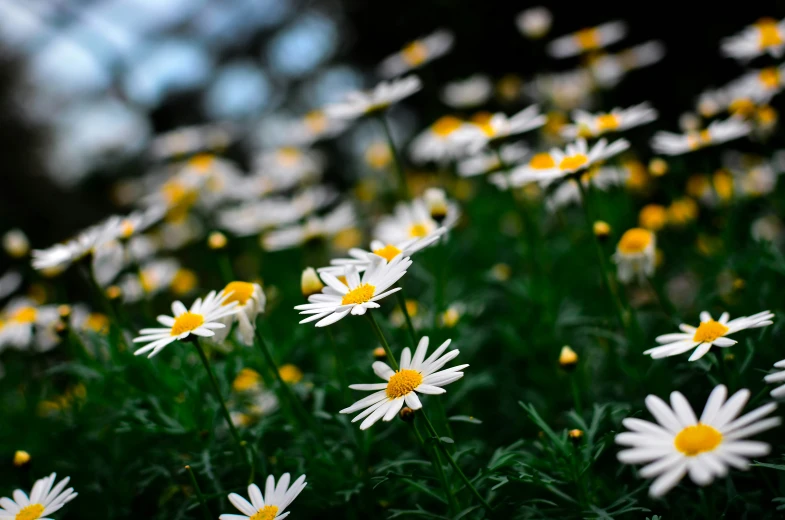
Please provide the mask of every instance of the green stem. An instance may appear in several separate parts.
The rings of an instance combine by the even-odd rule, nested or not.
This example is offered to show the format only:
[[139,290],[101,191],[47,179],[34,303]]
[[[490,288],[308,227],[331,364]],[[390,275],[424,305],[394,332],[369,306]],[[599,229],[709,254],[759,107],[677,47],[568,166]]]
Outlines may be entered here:
[[381,329],[375,319],[373,315],[373,311],[369,310],[366,314],[368,317],[374,332],[382,345],[387,355],[388,361],[390,365],[395,372],[399,371],[399,366],[383,333]]
[[423,448],[431,457],[433,466],[438,478],[441,482],[448,502],[448,505],[451,515],[455,515],[459,511],[459,506],[450,486],[449,482],[444,471],[438,451],[432,446],[429,447],[419,431],[414,421],[409,424],[411,424],[412,429]]
[[398,177],[399,191],[401,200],[409,200],[410,196],[406,179],[402,160],[393,139],[389,125],[384,112],[379,112],[378,117],[386,137],[393,157]]
[[579,416],[583,415],[580,396],[580,390],[578,384],[577,378],[575,374],[570,374],[570,379],[573,397],[575,409]]
[[350,400],[348,379],[346,374],[346,370],[341,353],[339,350],[338,345],[330,328],[327,328],[327,332],[330,343],[332,347],[335,360],[337,376],[339,383],[341,387],[341,391],[345,400]]
[[218,256],[219,271],[225,283],[230,283],[235,280],[233,271],[230,260],[226,254],[222,253],[218,253],[217,258]]
[[492,515],[493,509],[477,490],[461,469],[447,449],[423,410],[420,410],[419,413],[424,419],[426,426],[434,441],[447,459],[450,464],[461,479],[488,512]]
[[195,491],[202,510],[204,516],[206,520],[211,520],[212,517],[203,495],[193,472],[192,468],[188,464],[184,467],[187,471]]
[[405,319],[411,342],[412,342],[412,348],[416,348],[417,343],[417,339],[415,330],[413,326],[412,321],[407,309],[406,302],[405,298],[403,294],[403,289],[396,292],[397,301]]
[[211,385],[218,400],[221,406],[222,413],[233,438],[237,444],[241,454],[245,453],[245,445],[241,439],[239,433],[233,423],[224,399],[223,398],[219,386],[211,368],[203,348],[198,340],[194,339],[192,342],[196,349],[208,375]]
[[588,230],[592,238],[602,273],[602,279],[606,289],[612,296],[618,321],[622,328],[627,329],[627,321],[625,318],[625,312],[619,296],[612,283],[606,266],[605,257],[601,247],[594,233],[593,226],[593,221],[589,204],[589,199],[587,191],[579,177],[576,181],[581,195],[585,218]]

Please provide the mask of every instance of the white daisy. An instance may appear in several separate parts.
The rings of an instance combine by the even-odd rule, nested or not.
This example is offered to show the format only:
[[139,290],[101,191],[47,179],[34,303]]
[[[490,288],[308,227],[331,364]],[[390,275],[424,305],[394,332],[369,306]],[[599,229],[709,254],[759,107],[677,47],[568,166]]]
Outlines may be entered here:
[[441,228],[451,229],[457,222],[461,212],[454,202],[447,202],[447,211],[442,221],[438,222],[432,216],[427,203],[423,198],[417,198],[408,203],[399,203],[396,207],[393,214],[383,217],[375,227],[373,235],[376,239],[386,244],[402,244],[414,238],[425,238],[433,236]]
[[617,278],[623,283],[628,283],[637,278],[640,282],[653,275],[656,261],[656,236],[652,231],[641,228],[633,228],[626,231],[622,236],[617,245],[616,251],[612,258],[617,265]]
[[771,18],[762,18],[737,34],[721,41],[721,50],[723,55],[740,60],[749,60],[766,53],[776,58],[782,57],[785,52],[785,20],[778,21]]
[[653,65],[662,60],[665,54],[665,47],[662,42],[654,40],[625,49],[617,53],[607,53],[589,62],[589,69],[597,86],[604,88],[611,88],[617,85],[625,76],[628,72]]
[[60,341],[55,332],[55,327],[59,319],[59,314],[56,305],[38,305],[28,298],[20,297],[10,301],[0,314],[0,350],[7,346],[22,350],[30,348],[35,351],[44,352],[53,349]]
[[148,357],[152,357],[172,342],[185,339],[191,334],[202,337],[211,337],[215,335],[214,330],[224,328],[221,318],[234,314],[238,311],[236,302],[223,306],[224,301],[229,298],[228,294],[211,291],[204,299],[198,298],[192,305],[190,309],[186,309],[182,302],[176,300],[172,305],[173,317],[164,315],[158,316],[157,321],[165,328],[147,328],[140,331],[141,336],[134,339],[133,343],[147,343],[145,346],[135,351],[134,355],[140,355],[152,351]]
[[342,119],[356,119],[364,115],[386,110],[392,105],[418,92],[422,87],[422,83],[418,76],[412,75],[406,77],[389,81],[380,82],[372,91],[355,91],[347,94],[345,102],[325,107],[325,113],[331,117]]
[[64,489],[71,477],[67,477],[54,486],[56,474],[52,473],[49,477],[40,479],[35,482],[29,497],[23,491],[18,489],[13,492],[13,499],[5,497],[0,499],[0,520],[49,520],[48,516],[56,512],[78,495],[72,488]]
[[739,138],[749,134],[752,128],[748,122],[732,117],[725,120],[717,120],[710,123],[708,127],[703,130],[680,134],[664,131],[657,132],[652,139],[651,146],[656,153],[667,155],[679,155],[705,147],[719,144]]
[[580,176],[580,180],[571,179],[558,186],[546,200],[546,206],[550,211],[554,211],[558,209],[573,203],[581,204],[581,192],[577,183],[580,182],[587,187],[590,185],[596,189],[603,191],[607,191],[610,187],[624,185],[629,177],[629,172],[623,168],[605,167],[593,167],[585,173]]
[[[785,360],[777,361],[773,366],[776,368],[782,370],[766,375],[763,380],[767,383],[782,383],[785,379]],[[774,398],[782,398],[785,394],[785,384],[782,384],[770,392],[770,395]]]
[[730,83],[725,87],[727,96],[731,99],[746,98],[751,100],[756,103],[767,103],[785,87],[785,65],[781,65],[747,72],[740,77]]
[[155,137],[150,146],[150,154],[155,159],[161,160],[173,157],[187,155],[206,150],[214,150],[226,148],[232,141],[236,133],[233,127],[225,123],[183,127],[175,129]]
[[180,264],[175,258],[158,258],[145,263],[140,267],[138,273],[129,273],[119,278],[118,285],[121,290],[124,302],[132,303],[151,298],[169,287],[180,269]]
[[23,281],[22,275],[18,272],[13,270],[9,270],[0,277],[0,300],[14,293],[21,285]]
[[388,263],[382,257],[375,257],[363,274],[361,279],[356,267],[349,265],[345,268],[345,283],[330,273],[320,273],[321,280],[327,285],[320,294],[314,294],[307,299],[310,303],[296,306],[295,310],[301,310],[300,314],[308,314],[312,315],[299,322],[303,324],[318,320],[315,326],[322,327],[335,323],[349,314],[362,315],[369,309],[381,307],[377,301],[401,289],[399,288],[389,289],[405,274],[412,261],[407,257],[398,256]]
[[646,405],[658,424],[635,418],[623,419],[624,426],[630,430],[615,436],[616,443],[630,448],[619,452],[618,459],[625,464],[648,463],[638,473],[643,479],[656,477],[649,490],[651,497],[659,497],[667,493],[688,473],[693,482],[702,486],[708,485],[717,477],[725,477],[730,466],[744,471],[749,465],[748,457],[760,457],[769,453],[770,446],[764,442],[744,440],[748,437],[779,425],[781,421],[778,417],[762,419],[776,409],[776,404],[770,403],[738,417],[750,396],[749,390],[740,390],[726,400],[727,390],[724,385],[717,385],[711,393],[699,420],[684,395],[676,391],[670,394],[670,406],[657,396],[649,395],[646,399]]
[[220,319],[221,323],[226,324],[225,328],[215,331],[214,341],[223,342],[230,331],[232,323],[236,320],[238,324],[238,336],[245,345],[252,345],[254,341],[254,334],[256,326],[256,319],[258,315],[264,312],[266,304],[266,297],[260,285],[256,283],[233,281],[224,288],[223,293],[227,296],[223,301],[222,306],[236,305],[236,312]]
[[401,75],[424,65],[448,53],[452,48],[454,41],[454,35],[448,30],[440,29],[429,35],[409,43],[401,50],[385,58],[378,67],[379,74],[386,79]]
[[253,132],[252,140],[255,147],[265,149],[276,147],[307,147],[322,139],[327,139],[338,135],[346,129],[347,125],[345,121],[329,117],[323,110],[316,109],[308,112],[300,117],[294,117],[290,115],[274,115],[261,119]]
[[[550,152],[535,154],[528,163],[518,166],[510,173],[506,180],[506,185],[521,186],[533,182],[548,183],[585,169],[598,162],[603,161],[629,148],[629,142],[624,139],[620,139],[608,144],[607,139],[600,139],[589,148],[585,139],[580,138],[575,142],[567,145],[564,151],[554,147]],[[498,174],[491,180],[501,187],[505,185],[504,179]]]
[[378,240],[373,240],[370,245],[370,252],[359,248],[353,248],[348,251],[350,258],[332,259],[329,267],[318,268],[318,273],[328,273],[338,276],[344,275],[346,265],[352,265],[360,272],[365,271],[369,266],[375,257],[380,257],[389,262],[398,257],[410,257],[414,254],[436,243],[447,230],[443,228],[439,228],[429,236],[413,238],[398,244],[385,243]]
[[352,228],[355,224],[356,218],[354,210],[350,203],[344,203],[322,217],[313,216],[307,219],[304,224],[294,225],[266,233],[262,239],[262,247],[268,251],[276,251],[299,246],[311,240],[331,238],[342,231]]
[[463,80],[455,81],[449,83],[442,89],[441,98],[444,103],[450,107],[462,109],[476,107],[485,103],[489,99],[493,92],[493,84],[487,75],[479,74],[475,74]]
[[239,200],[254,200],[271,193],[287,190],[303,184],[316,182],[320,180],[326,164],[325,158],[318,151],[288,146],[260,152],[253,157],[251,170],[253,175],[246,178],[232,189],[232,197]]
[[550,55],[556,58],[565,58],[581,54],[590,51],[601,49],[621,40],[626,36],[627,30],[626,24],[621,21],[612,21],[590,28],[586,28],[578,31],[555,39],[548,44],[547,50]]
[[768,311],[764,311],[750,316],[737,318],[729,321],[729,314],[725,311],[716,322],[707,311],[703,311],[700,315],[701,322],[697,328],[683,323],[679,327],[682,332],[662,335],[655,339],[661,345],[647,350],[643,353],[655,359],[679,355],[695,348],[688,361],[694,361],[704,356],[714,344],[719,347],[730,347],[738,342],[726,337],[742,330],[764,327],[772,324],[773,314]]
[[266,481],[264,496],[257,485],[252,484],[247,488],[250,502],[234,492],[228,496],[230,501],[243,515],[225,514],[220,515],[219,520],[278,520],[287,517],[291,512],[283,512],[303,490],[306,486],[305,475],[301,476],[290,485],[290,473],[285,473],[278,481],[277,486],[273,476],[269,475]]
[[360,426],[360,430],[365,430],[381,419],[385,421],[391,421],[405,404],[414,411],[423,407],[417,394],[434,395],[447,393],[442,387],[463,377],[463,371],[469,364],[460,365],[440,370],[445,364],[459,355],[459,349],[445,353],[452,340],[447,340],[426,359],[426,355],[429,343],[429,337],[423,337],[419,343],[413,357],[409,348],[404,348],[400,360],[400,368],[396,372],[385,363],[377,360],[372,366],[375,374],[386,381],[385,383],[349,385],[351,389],[375,392],[339,412],[349,415],[360,410],[365,410],[355,417],[352,422],[365,418]]
[[[486,150],[466,159],[460,161],[457,165],[458,176],[469,177],[486,174],[502,169],[502,165],[495,151]],[[500,149],[501,156],[506,166],[512,166],[516,165],[526,157],[530,153],[530,149],[522,142],[503,144]]]
[[29,239],[23,231],[19,229],[11,229],[2,236],[2,246],[6,253],[13,258],[23,258],[29,253],[30,249]]
[[521,34],[531,39],[539,39],[545,36],[549,31],[551,27],[553,17],[550,11],[546,7],[540,6],[525,9],[515,17],[515,23]]
[[488,120],[481,123],[473,123],[474,131],[471,141],[468,146],[468,153],[476,153],[484,147],[513,136],[518,135],[543,126],[547,122],[547,117],[541,114],[537,105],[532,105],[510,117],[503,113],[495,113]]
[[409,149],[409,154],[413,161],[420,163],[431,161],[442,163],[464,156],[467,152],[467,144],[474,140],[477,129],[474,125],[465,122],[453,116],[445,116],[440,118],[417,136],[412,142]]
[[592,114],[582,110],[575,110],[572,115],[574,124],[564,125],[561,130],[562,136],[569,139],[574,139],[578,137],[597,137],[606,133],[622,131],[654,121],[657,117],[657,112],[645,102],[625,109],[615,108],[606,113]]

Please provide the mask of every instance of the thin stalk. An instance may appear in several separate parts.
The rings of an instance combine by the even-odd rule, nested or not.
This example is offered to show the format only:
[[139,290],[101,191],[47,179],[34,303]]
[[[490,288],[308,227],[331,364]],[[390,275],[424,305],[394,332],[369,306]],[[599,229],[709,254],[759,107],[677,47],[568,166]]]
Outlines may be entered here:
[[589,204],[589,198],[586,189],[580,179],[575,179],[580,192],[588,231],[592,238],[595,248],[602,273],[602,279],[606,289],[612,296],[617,317],[622,328],[627,329],[627,321],[625,318],[625,312],[620,298],[610,280],[603,251],[594,233],[593,226],[593,221]]
[[378,115],[378,119],[380,122],[388,142],[394,161],[398,178],[399,192],[401,200],[407,200],[411,198],[408,190],[403,163],[397,148],[394,142],[390,128],[384,112],[380,112]]
[[224,399],[221,393],[219,386],[211,368],[203,348],[198,340],[193,340],[192,342],[208,374],[211,385],[218,400],[221,406],[222,413],[233,438],[237,444],[241,454],[245,453],[245,445],[241,439],[238,431],[233,423]]
[[488,512],[492,515],[493,509],[477,490],[461,469],[447,449],[423,410],[420,410],[419,413],[423,418],[429,432],[433,437],[434,441],[447,459],[450,464],[461,479]]
[[203,495],[193,472],[192,468],[188,465],[186,465],[185,468],[189,475],[192,484],[196,493],[205,520],[211,520],[212,517],[209,509],[207,506],[206,501]]
[[387,355],[388,361],[395,372],[399,371],[399,366],[383,333],[381,329],[375,319],[373,315],[373,311],[368,311],[366,314],[368,317],[374,332],[382,345]]
[[435,247],[436,261],[434,265],[434,275],[436,278],[436,284],[434,294],[433,329],[434,333],[439,329],[439,319],[444,311],[445,287],[447,269],[446,240],[443,235],[439,239]]
[[335,360],[337,376],[344,399],[348,401],[350,399],[349,392],[349,385],[346,373],[346,368],[343,361],[343,357],[339,350],[338,345],[330,328],[327,328],[327,334],[332,347]]
[[397,301],[405,319],[406,324],[410,339],[412,343],[413,349],[417,344],[417,339],[415,330],[413,326],[412,321],[407,309],[406,302],[405,298],[403,294],[403,289],[396,292]]
[[570,374],[570,379],[575,409],[577,414],[581,416],[583,415],[581,402],[580,395],[580,390],[578,384],[577,378],[575,374]]
[[233,270],[228,256],[223,253],[217,254],[219,271],[224,282],[228,284],[235,280]]
[[[535,224],[531,222],[529,209],[525,197],[520,197],[516,196],[514,188],[510,187],[509,190],[514,206],[520,215],[523,226],[523,232],[520,238],[521,247],[529,252],[529,260],[533,271],[536,276],[539,269],[535,245],[534,247],[535,233],[534,228]],[[510,175],[510,167],[503,158],[500,146],[494,146],[493,150],[496,156],[501,170]]]
[[432,460],[432,464],[437,475],[444,489],[451,515],[455,515],[459,511],[459,507],[445,473],[437,450],[432,446],[428,446],[425,440],[422,436],[413,420],[410,424],[415,435],[425,451],[428,453]]

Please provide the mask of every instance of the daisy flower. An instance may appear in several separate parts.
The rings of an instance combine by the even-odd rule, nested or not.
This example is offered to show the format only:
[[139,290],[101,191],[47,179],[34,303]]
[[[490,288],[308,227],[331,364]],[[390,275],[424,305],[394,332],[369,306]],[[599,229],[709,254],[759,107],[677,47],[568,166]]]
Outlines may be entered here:
[[683,323],[679,327],[682,332],[662,335],[655,339],[661,345],[647,350],[643,353],[655,359],[679,355],[695,348],[688,361],[694,361],[704,356],[714,344],[719,347],[730,347],[738,342],[727,337],[727,336],[746,329],[759,328],[771,325],[774,315],[767,310],[750,316],[737,318],[729,321],[730,315],[726,312],[721,315],[718,321],[714,320],[708,312],[704,311],[700,315],[701,322],[697,328]]
[[443,163],[461,157],[467,153],[467,144],[475,138],[476,126],[452,116],[443,116],[414,138],[409,149],[409,155],[415,162],[422,163],[430,161]]
[[[533,156],[529,163],[516,167],[507,178],[507,184],[513,186],[520,186],[533,182],[543,182],[547,184],[561,178],[588,168],[594,164],[607,159],[629,148],[629,142],[624,139],[617,140],[609,144],[606,139],[600,139],[590,147],[584,138],[580,138],[575,142],[567,145],[564,151],[554,147],[550,152],[540,153]],[[495,183],[502,186],[503,180],[497,175]]]
[[750,466],[747,457],[760,457],[769,453],[770,446],[764,442],[745,440],[751,436],[779,425],[781,421],[778,417],[762,419],[776,409],[776,403],[766,404],[742,416],[738,416],[751,395],[748,389],[738,391],[726,400],[727,390],[724,385],[718,385],[712,390],[699,420],[684,395],[673,391],[670,396],[670,406],[657,396],[649,395],[646,399],[646,406],[658,423],[654,423],[636,418],[626,418],[621,422],[629,430],[616,436],[616,443],[629,448],[619,452],[618,459],[625,464],[648,463],[638,472],[642,478],[656,478],[648,491],[653,498],[663,496],[687,474],[693,482],[701,486],[709,485],[717,477],[726,477],[729,467],[745,470]]
[[443,219],[439,222],[433,218],[428,204],[424,198],[417,198],[408,203],[399,203],[396,207],[393,214],[383,217],[375,227],[373,237],[385,244],[402,244],[415,238],[425,238],[430,237],[437,233],[441,234],[439,228],[451,229],[457,222],[461,212],[454,202],[446,202],[446,212]]
[[542,6],[537,6],[525,10],[518,14],[515,19],[516,26],[522,35],[530,39],[539,39],[545,36],[549,31],[551,27],[553,17],[550,11],[546,8]]
[[422,87],[422,83],[418,76],[412,75],[403,78],[380,82],[372,91],[354,91],[347,94],[346,99],[343,103],[330,105],[325,108],[325,113],[331,117],[348,120],[360,118],[365,115],[383,111],[392,105],[418,92]]
[[254,200],[259,197],[270,193],[287,190],[302,184],[317,182],[321,177],[325,167],[325,159],[318,151],[290,146],[285,146],[269,150],[266,150],[255,155],[252,161],[252,175],[236,186],[232,193],[233,197],[242,200]]
[[595,166],[580,176],[580,180],[570,179],[557,187],[550,196],[546,199],[546,207],[551,211],[553,211],[573,203],[581,203],[581,192],[577,183],[580,182],[587,187],[590,185],[595,188],[602,191],[607,191],[610,187],[624,185],[629,177],[629,173],[625,170],[620,168],[606,167],[599,167]]
[[[502,165],[495,151],[485,151],[461,161],[457,164],[457,172],[460,177],[469,177],[481,175],[502,169]],[[529,148],[522,142],[505,144],[501,146],[500,152],[505,165],[515,165],[524,159],[530,152]]]
[[429,35],[409,43],[402,49],[384,59],[378,67],[379,74],[386,79],[401,75],[418,68],[448,53],[452,48],[454,41],[454,36],[449,30],[441,29]]
[[203,299],[198,298],[192,305],[188,310],[181,301],[175,301],[172,305],[173,316],[158,315],[157,320],[164,328],[147,328],[140,331],[141,335],[133,340],[134,343],[146,343],[145,346],[135,351],[135,356],[151,352],[148,357],[153,357],[169,344],[177,340],[182,340],[192,335],[203,337],[213,337],[216,329],[220,329],[226,327],[220,319],[238,312],[236,301],[227,305],[223,305],[230,295],[223,292],[219,293],[212,291]]
[[721,41],[721,50],[723,55],[739,60],[749,60],[766,53],[776,58],[782,57],[785,52],[785,20],[778,21],[771,18],[761,18],[752,25],[745,28],[742,32]]
[[483,147],[492,145],[509,137],[521,134],[540,127],[546,123],[547,117],[541,114],[537,105],[532,105],[510,117],[503,113],[497,113],[492,115],[484,121],[478,121],[474,123],[473,137],[468,147],[468,152],[473,153],[480,151]]
[[349,415],[360,410],[365,410],[355,417],[352,422],[365,419],[360,426],[360,430],[365,430],[381,419],[385,421],[391,421],[405,404],[414,411],[423,407],[417,394],[434,395],[447,393],[442,387],[463,377],[463,370],[469,364],[459,365],[444,370],[440,370],[445,364],[459,355],[459,349],[445,353],[451,342],[449,339],[442,344],[426,359],[429,340],[427,336],[420,340],[413,357],[409,348],[404,348],[400,360],[400,369],[395,371],[382,361],[375,361],[372,366],[374,373],[385,381],[384,383],[350,385],[350,389],[375,392],[339,412]]
[[479,74],[475,74],[463,80],[450,82],[442,89],[441,98],[444,103],[450,107],[462,109],[476,107],[485,103],[489,99],[493,92],[493,84],[487,75]]
[[153,140],[150,146],[150,153],[154,160],[164,160],[174,157],[187,155],[206,150],[216,150],[226,148],[234,138],[235,132],[233,127],[225,123],[183,127],[158,135]]
[[547,50],[550,55],[556,58],[565,58],[578,55],[586,52],[601,49],[621,40],[626,36],[627,28],[624,22],[618,21],[612,21],[590,28],[586,28],[578,31],[555,39],[548,44]]
[[598,57],[589,63],[589,69],[597,86],[604,88],[611,88],[617,85],[625,76],[628,72],[653,65],[662,60],[665,54],[665,45],[659,41],[653,40],[623,50],[617,53],[609,53]]
[[590,103],[595,86],[591,73],[586,68],[579,68],[571,71],[538,75],[532,83],[527,86],[527,92],[535,99],[549,104],[560,110],[564,111],[586,106]]
[[306,486],[305,475],[301,476],[290,485],[290,473],[284,473],[276,485],[274,476],[269,475],[266,481],[264,496],[257,484],[251,484],[248,488],[249,501],[235,493],[228,495],[230,501],[242,514],[221,514],[219,520],[278,520],[287,517],[290,512],[283,512],[303,490]]
[[29,497],[21,490],[17,489],[13,494],[13,499],[5,497],[0,500],[0,520],[48,520],[47,517],[59,510],[78,495],[72,488],[64,489],[71,477],[67,477],[54,486],[56,474],[52,473],[49,477],[40,479],[35,482]]
[[785,74],[785,66],[769,67],[763,69],[750,71],[746,73],[726,86],[726,94],[729,99],[747,98],[756,103],[767,103],[785,87],[785,82],[783,78]]
[[303,324],[318,320],[315,327],[322,327],[333,324],[349,314],[362,315],[369,309],[381,307],[377,301],[401,289],[399,288],[390,289],[407,271],[412,262],[410,258],[399,255],[389,262],[380,257],[375,257],[360,278],[357,268],[352,265],[345,266],[345,282],[339,280],[335,275],[321,272],[320,276],[326,286],[321,293],[312,295],[307,300],[311,303],[295,306],[300,313],[311,315],[299,322]]
[[226,296],[222,304],[223,308],[236,303],[236,313],[224,317],[219,320],[227,327],[215,331],[214,341],[223,342],[228,334],[234,321],[238,322],[238,336],[245,345],[253,345],[257,316],[265,311],[266,297],[260,285],[256,283],[233,281],[224,288],[223,292]]
[[646,229],[638,228],[632,228],[623,234],[617,245],[616,251],[612,258],[617,265],[617,277],[623,283],[629,283],[636,277],[640,282],[654,274],[656,255],[656,237],[654,233]]
[[56,305],[38,305],[28,298],[20,297],[10,301],[0,314],[0,348],[10,346],[20,350],[30,348],[36,351],[43,352],[50,350],[59,343],[59,339],[55,332],[55,327],[59,319],[59,314]]
[[6,253],[13,258],[23,258],[29,253],[30,249],[29,239],[23,231],[19,229],[11,229],[2,236],[2,246]]
[[311,240],[324,239],[335,236],[342,231],[352,228],[356,219],[353,207],[348,203],[344,203],[322,217],[316,216],[310,217],[302,224],[293,225],[269,232],[262,237],[262,247],[268,251],[276,251],[299,246]]
[[342,258],[330,260],[331,266],[319,268],[318,273],[330,273],[336,276],[344,275],[346,265],[352,265],[360,272],[366,270],[373,261],[374,257],[380,257],[389,262],[398,257],[410,257],[414,254],[436,243],[447,230],[443,227],[424,237],[418,237],[396,244],[385,243],[378,240],[373,240],[370,245],[370,252],[359,248],[353,248],[348,251],[350,258]]
[[562,136],[569,139],[574,139],[578,137],[597,137],[610,132],[619,132],[654,121],[657,117],[657,112],[646,103],[642,103],[625,109],[615,108],[607,113],[592,114],[582,110],[573,111],[573,118],[574,124],[566,125],[561,130]]
[[725,120],[712,121],[706,129],[698,131],[692,131],[685,134],[680,134],[664,131],[660,131],[655,134],[651,142],[651,146],[656,153],[667,155],[679,155],[709,146],[724,143],[748,135],[752,129],[749,123],[740,119],[731,117]]
[[0,276],[0,300],[12,294],[22,285],[23,280],[22,276],[18,271],[10,270]]
[[322,139],[327,139],[339,135],[347,128],[347,122],[330,117],[322,109],[315,109],[298,118],[288,115],[266,117],[261,120],[253,131],[253,138],[254,144],[257,148],[266,149],[274,147],[307,147]]

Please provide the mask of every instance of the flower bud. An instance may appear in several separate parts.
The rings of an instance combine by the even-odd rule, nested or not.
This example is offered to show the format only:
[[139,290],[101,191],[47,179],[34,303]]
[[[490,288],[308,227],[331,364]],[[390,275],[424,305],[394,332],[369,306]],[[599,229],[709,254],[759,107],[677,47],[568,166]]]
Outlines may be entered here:
[[431,218],[439,224],[441,224],[447,216],[448,208],[446,196],[444,190],[437,188],[428,188],[424,194],[424,199],[431,216]]
[[582,430],[578,429],[573,429],[568,432],[568,436],[571,441],[576,445],[580,443],[583,437],[584,433]]
[[595,221],[593,225],[593,231],[595,235],[599,240],[604,241],[610,236],[611,232],[611,227],[607,222],[603,221]]
[[13,460],[13,465],[17,467],[22,467],[30,463],[31,459],[31,455],[27,452],[22,450],[19,450],[15,452]]
[[572,349],[568,346],[563,346],[560,353],[559,359],[559,363],[562,369],[570,371],[574,369],[577,364],[579,359],[577,353]]
[[308,297],[314,294],[320,293],[324,287],[324,286],[316,272],[312,267],[308,267],[302,272],[301,279],[301,290],[304,297]]
[[215,250],[222,249],[226,247],[228,241],[225,235],[220,232],[216,231],[209,234],[208,240],[208,248]]
[[415,415],[415,410],[412,409],[406,406],[404,406],[399,413],[399,417],[405,422],[413,422]]
[[383,347],[376,347],[373,352],[374,358],[380,361],[386,361],[387,357],[386,352]]
[[24,232],[18,229],[12,229],[3,235],[2,242],[4,249],[8,255],[14,258],[23,258],[29,253],[30,249],[29,241]]

